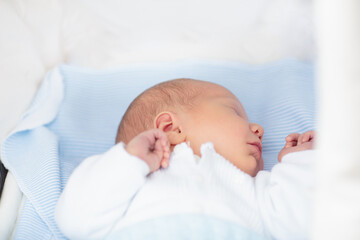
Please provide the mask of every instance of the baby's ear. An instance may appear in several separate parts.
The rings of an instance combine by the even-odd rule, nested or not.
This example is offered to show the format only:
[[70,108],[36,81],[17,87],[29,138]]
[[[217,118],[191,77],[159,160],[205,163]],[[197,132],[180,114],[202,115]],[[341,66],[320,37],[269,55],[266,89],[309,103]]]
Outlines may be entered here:
[[175,113],[166,111],[168,112],[162,112],[157,115],[154,120],[154,127],[159,129],[166,133],[167,136],[171,145],[175,145],[185,141],[186,137],[184,133],[181,128],[181,126],[179,123],[179,119],[177,115]]

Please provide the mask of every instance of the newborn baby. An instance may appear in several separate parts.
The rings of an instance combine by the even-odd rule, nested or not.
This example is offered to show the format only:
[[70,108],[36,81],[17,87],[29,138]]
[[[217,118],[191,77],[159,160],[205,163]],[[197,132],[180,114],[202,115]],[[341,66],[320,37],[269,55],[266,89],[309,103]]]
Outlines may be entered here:
[[313,148],[314,133],[310,131],[304,134],[292,133],[286,139],[286,144],[279,154],[278,160],[283,162],[275,166],[271,172],[263,171],[262,142],[264,131],[260,125],[249,122],[242,104],[229,90],[217,84],[191,79],[177,79],[159,84],[145,91],[132,102],[120,123],[116,140],[117,144],[104,154],[90,157],[84,160],[71,176],[58,203],[55,216],[60,229],[71,239],[101,239],[113,233],[147,220],[165,216],[181,214],[201,214],[233,222],[257,233],[265,238],[288,239],[301,239],[308,238],[310,217],[310,190],[312,186],[311,166],[313,161],[313,151],[305,151]]
[[[164,168],[168,163],[169,151],[171,152],[176,145],[183,142],[189,142],[194,154],[200,156],[200,147],[202,143],[212,142],[216,151],[240,169],[253,177],[263,168],[262,147],[261,143],[264,130],[259,124],[249,122],[245,111],[239,100],[227,89],[212,83],[187,79],[179,79],[155,86],[138,97],[130,106],[120,124],[116,141],[127,143],[133,139],[127,147],[128,152],[139,157],[148,163],[151,170],[155,172],[160,166],[157,161],[147,161],[147,157],[142,155],[146,143],[149,149],[155,147],[155,142],[146,141],[141,139],[163,138],[164,149],[160,143],[157,157],[158,161],[163,157],[162,163]],[[281,161],[283,156],[289,153],[313,148],[313,130],[302,135],[297,133],[290,134],[286,139],[286,143],[283,150],[279,154],[278,160]],[[167,136],[157,131],[150,131],[143,134],[139,133],[152,128],[162,130]],[[170,151],[167,146],[166,141],[170,141]],[[151,135],[157,133],[157,137]]]

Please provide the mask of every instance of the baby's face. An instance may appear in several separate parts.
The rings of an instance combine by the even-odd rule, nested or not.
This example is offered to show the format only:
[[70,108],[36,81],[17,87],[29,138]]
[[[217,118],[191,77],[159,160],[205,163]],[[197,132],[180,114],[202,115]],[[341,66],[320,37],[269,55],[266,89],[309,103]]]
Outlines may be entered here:
[[196,107],[189,111],[182,120],[184,129],[187,136],[186,140],[189,141],[194,153],[200,156],[200,145],[207,142],[213,142],[216,151],[221,155],[234,164],[238,168],[252,176],[256,175],[258,171],[263,169],[262,149],[261,144],[263,133],[263,129],[260,125],[249,122],[247,116],[243,107],[239,100],[227,89],[215,84],[207,84],[205,94],[197,99]]

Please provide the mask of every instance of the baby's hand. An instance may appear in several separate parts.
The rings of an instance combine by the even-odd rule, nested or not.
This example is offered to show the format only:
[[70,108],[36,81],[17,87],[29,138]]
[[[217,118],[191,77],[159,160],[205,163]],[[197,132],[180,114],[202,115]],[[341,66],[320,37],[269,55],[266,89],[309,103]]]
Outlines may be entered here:
[[138,157],[146,162],[150,168],[150,172],[153,172],[157,170],[161,167],[166,168],[169,163],[170,151],[170,147],[169,142],[165,133],[158,129],[153,129],[141,133],[135,137],[127,144],[126,149],[129,153]]
[[287,154],[292,152],[296,152],[311,149],[313,149],[313,145],[314,141],[315,133],[314,131],[309,131],[302,134],[297,133],[293,133],[289,135],[285,138],[286,142],[284,147],[279,153],[278,157],[278,161],[281,162],[282,158]]

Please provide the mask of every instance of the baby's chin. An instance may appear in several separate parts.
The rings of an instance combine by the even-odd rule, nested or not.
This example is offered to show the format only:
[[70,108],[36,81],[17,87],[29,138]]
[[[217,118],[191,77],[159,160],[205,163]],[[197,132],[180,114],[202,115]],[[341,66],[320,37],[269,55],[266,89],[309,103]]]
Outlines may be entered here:
[[252,167],[250,172],[247,173],[251,176],[254,177],[258,174],[259,171],[263,170],[264,164],[262,154],[259,159],[256,159],[254,156],[253,158],[255,161],[253,168]]

